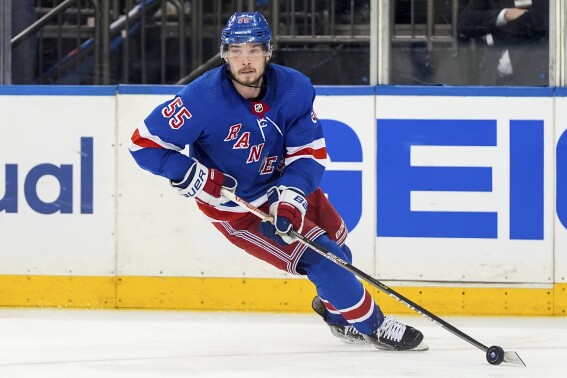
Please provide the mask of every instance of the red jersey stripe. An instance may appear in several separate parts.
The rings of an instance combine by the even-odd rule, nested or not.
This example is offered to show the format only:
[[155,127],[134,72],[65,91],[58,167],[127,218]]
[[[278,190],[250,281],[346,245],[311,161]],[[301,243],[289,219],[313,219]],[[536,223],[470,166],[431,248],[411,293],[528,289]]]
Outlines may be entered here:
[[286,159],[288,158],[297,156],[302,155],[310,155],[316,158],[317,159],[326,159],[327,155],[325,147],[317,149],[314,149],[310,147],[306,148],[304,148],[299,150],[292,154],[286,154]]
[[344,311],[340,310],[344,318],[348,321],[359,319],[365,316],[371,310],[374,305],[373,299],[365,289],[363,302],[359,306],[348,311]]
[[137,129],[136,129],[131,137],[132,143],[140,147],[147,148],[163,148],[163,147],[149,139],[145,138],[144,138],[139,134],[139,130]]

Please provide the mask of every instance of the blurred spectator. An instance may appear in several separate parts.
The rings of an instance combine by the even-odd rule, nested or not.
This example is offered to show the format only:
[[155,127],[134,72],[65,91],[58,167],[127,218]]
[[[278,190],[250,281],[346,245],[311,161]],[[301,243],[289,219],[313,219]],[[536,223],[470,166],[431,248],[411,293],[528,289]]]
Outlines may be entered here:
[[460,14],[458,30],[461,35],[479,40],[479,47],[484,46],[485,55],[480,63],[479,84],[486,85],[548,85],[549,47],[549,0],[470,0]]
[[[36,76],[37,64],[37,34],[35,33],[28,36],[12,49],[12,84],[28,84],[32,83]],[[37,17],[35,6],[35,0],[12,0],[12,38],[16,36],[36,21]]]

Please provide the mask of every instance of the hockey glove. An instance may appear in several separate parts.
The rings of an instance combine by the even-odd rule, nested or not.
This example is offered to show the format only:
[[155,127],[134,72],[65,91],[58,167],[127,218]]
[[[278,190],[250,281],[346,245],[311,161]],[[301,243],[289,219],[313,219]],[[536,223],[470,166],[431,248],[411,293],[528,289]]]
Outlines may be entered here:
[[223,197],[220,192],[223,187],[233,192],[236,190],[237,182],[232,176],[223,173],[215,169],[209,169],[193,158],[194,162],[189,169],[182,180],[178,181],[170,181],[171,185],[182,195],[188,197],[195,197],[203,202],[213,206],[217,206],[230,201]]
[[275,241],[281,245],[291,244],[296,241],[296,238],[287,234],[292,230],[301,233],[307,208],[307,201],[303,195],[298,189],[281,186],[279,188],[274,186],[268,190],[269,213],[275,219],[273,224],[266,221],[260,223],[260,231],[266,237]]

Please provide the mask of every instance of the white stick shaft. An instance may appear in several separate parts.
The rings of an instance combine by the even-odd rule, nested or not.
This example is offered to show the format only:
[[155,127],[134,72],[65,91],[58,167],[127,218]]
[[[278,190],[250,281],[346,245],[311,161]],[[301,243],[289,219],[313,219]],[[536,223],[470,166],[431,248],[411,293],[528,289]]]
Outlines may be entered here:
[[228,199],[246,209],[257,216],[264,221],[268,221],[273,223],[273,219],[272,217],[253,205],[242,199],[230,191],[225,188],[221,188],[221,194]]

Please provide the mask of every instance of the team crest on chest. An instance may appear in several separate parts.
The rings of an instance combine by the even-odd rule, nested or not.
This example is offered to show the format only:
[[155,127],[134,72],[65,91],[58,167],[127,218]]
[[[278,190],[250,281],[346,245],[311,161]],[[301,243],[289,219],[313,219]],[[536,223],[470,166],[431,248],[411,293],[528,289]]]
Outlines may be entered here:
[[[272,174],[277,166],[278,158],[275,156],[265,156],[262,160],[262,152],[264,147],[264,143],[259,143],[255,144],[251,141],[252,137],[252,134],[250,130],[246,130],[244,124],[239,122],[231,125],[227,127],[227,132],[224,137],[223,142],[232,144],[232,150],[242,150],[247,151],[245,159],[246,164],[260,163],[259,171],[259,175]],[[268,127],[268,121],[263,118],[259,118],[257,121],[260,132],[265,141],[263,128]],[[253,109],[262,114],[268,109],[266,105],[260,102],[253,104]],[[274,124],[274,125],[279,132],[279,128]]]

